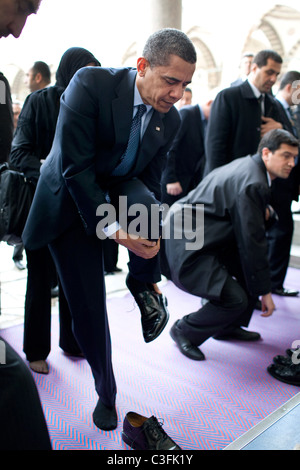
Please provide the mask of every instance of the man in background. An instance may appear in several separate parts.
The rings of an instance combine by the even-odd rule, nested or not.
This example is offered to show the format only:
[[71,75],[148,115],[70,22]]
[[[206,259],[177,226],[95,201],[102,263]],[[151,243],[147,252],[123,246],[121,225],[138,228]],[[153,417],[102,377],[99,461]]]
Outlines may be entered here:
[[240,75],[235,81],[231,83],[231,86],[236,86],[242,84],[248,77],[251,71],[251,68],[254,57],[254,54],[249,52],[245,52],[242,56],[240,64]]
[[50,84],[51,80],[51,72],[49,66],[45,62],[41,61],[36,61],[26,74],[25,84],[26,84],[31,92],[37,91],[46,87]]
[[192,92],[191,88],[187,87],[184,92],[182,97],[179,101],[177,107],[179,109],[180,109],[185,106],[191,105],[192,103]]

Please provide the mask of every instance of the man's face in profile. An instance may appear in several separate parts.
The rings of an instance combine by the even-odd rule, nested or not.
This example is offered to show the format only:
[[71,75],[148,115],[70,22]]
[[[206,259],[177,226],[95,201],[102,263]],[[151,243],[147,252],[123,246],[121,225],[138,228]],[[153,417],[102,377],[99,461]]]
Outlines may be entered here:
[[0,0],[0,38],[9,36],[10,34],[17,38],[19,37],[26,22],[28,16],[36,13],[39,7],[41,0]]

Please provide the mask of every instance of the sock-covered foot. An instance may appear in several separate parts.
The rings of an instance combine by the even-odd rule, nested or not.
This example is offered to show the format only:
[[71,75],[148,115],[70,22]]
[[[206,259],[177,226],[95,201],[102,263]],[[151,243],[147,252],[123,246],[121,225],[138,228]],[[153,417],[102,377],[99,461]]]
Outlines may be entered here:
[[103,404],[100,399],[99,399],[95,409],[93,413],[93,420],[95,425],[99,428],[103,430],[112,430],[116,428],[117,426],[117,413],[115,407],[108,407]]

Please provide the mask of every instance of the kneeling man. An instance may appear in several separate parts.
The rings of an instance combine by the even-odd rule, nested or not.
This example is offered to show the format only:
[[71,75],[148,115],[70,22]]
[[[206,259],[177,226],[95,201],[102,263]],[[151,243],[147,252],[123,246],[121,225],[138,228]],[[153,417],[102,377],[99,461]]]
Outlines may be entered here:
[[[287,178],[295,165],[295,160],[299,151],[299,141],[288,132],[280,129],[271,131],[262,138],[256,155],[241,158],[214,170],[204,178],[197,188],[172,206],[165,220],[165,235],[164,245],[172,281],[184,291],[208,300],[199,310],[184,317],[173,325],[170,334],[183,354],[194,360],[203,360],[204,356],[198,347],[210,337],[252,340],[259,339],[260,334],[245,330],[241,326],[248,327],[257,299],[261,296],[263,316],[271,316],[275,307],[272,299],[266,230],[266,226],[270,217],[270,186],[275,178]],[[190,243],[191,235],[181,222],[190,219],[192,230],[196,225],[195,236],[198,243]],[[203,244],[199,245],[199,234],[202,230]],[[198,215],[202,213],[202,223],[196,223],[201,219]]]

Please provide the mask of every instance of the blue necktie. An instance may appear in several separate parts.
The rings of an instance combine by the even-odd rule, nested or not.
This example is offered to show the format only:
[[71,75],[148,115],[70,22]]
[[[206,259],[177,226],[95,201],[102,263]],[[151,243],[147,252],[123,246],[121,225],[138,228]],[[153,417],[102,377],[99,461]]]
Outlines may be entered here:
[[116,176],[123,176],[129,173],[134,164],[137,152],[139,146],[140,138],[141,118],[146,111],[146,106],[143,104],[138,106],[138,110],[133,119],[132,122],[129,138],[126,150],[124,154],[121,158],[120,162],[111,175]]

